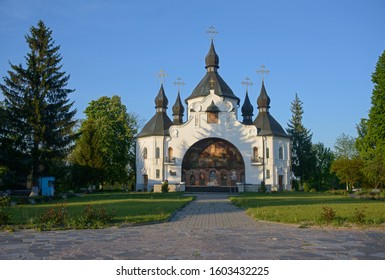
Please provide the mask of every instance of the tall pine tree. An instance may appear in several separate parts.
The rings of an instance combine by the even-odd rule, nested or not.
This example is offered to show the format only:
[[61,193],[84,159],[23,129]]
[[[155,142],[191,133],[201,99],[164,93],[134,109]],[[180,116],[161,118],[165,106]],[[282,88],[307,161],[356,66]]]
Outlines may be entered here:
[[13,143],[12,149],[24,154],[28,161],[24,160],[32,174],[33,183],[37,184],[38,176],[55,174],[55,168],[67,155],[75,136],[72,132],[76,122],[73,118],[77,111],[71,109],[73,104],[67,96],[75,90],[66,88],[70,77],[63,72],[61,62],[62,58],[59,52],[60,46],[56,46],[52,36],[52,31],[45,25],[43,21],[39,21],[36,27],[32,26],[30,30],[30,34],[25,36],[30,51],[26,57],[26,66],[10,64],[11,69],[8,73],[9,77],[4,77],[4,83],[0,87],[4,95],[4,108],[7,113],[9,124],[8,137],[12,137]]
[[367,120],[363,119],[358,127],[359,136],[357,140],[356,145],[365,164],[364,171],[368,178],[374,185],[376,187],[385,187],[385,50],[378,60],[375,71],[372,75],[372,80],[374,87],[372,92],[371,103],[372,105],[369,112],[369,116]]
[[312,135],[309,130],[305,128],[302,122],[302,117],[304,112],[303,108],[303,104],[296,93],[294,101],[292,101],[291,106],[292,117],[288,124],[287,132],[289,136],[290,135],[292,143],[292,169],[296,177],[300,179],[301,185],[305,182],[309,181],[311,177],[311,173],[314,168],[314,157],[312,151]]

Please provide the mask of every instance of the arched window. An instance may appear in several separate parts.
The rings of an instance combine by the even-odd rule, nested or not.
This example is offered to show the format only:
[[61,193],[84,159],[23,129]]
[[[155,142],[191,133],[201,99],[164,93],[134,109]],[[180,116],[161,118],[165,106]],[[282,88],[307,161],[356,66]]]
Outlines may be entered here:
[[253,159],[252,157],[253,161],[254,162],[258,162],[259,161],[258,154],[258,149],[259,148],[255,147],[253,149]]
[[173,149],[174,148],[170,147],[168,149],[168,157],[169,161],[172,161],[173,159]]
[[283,148],[281,145],[279,148],[279,159],[283,159]]
[[143,159],[147,159],[148,155],[147,154],[147,148],[144,148],[143,151]]
[[158,158],[156,159],[160,158],[160,148],[158,147],[156,147],[155,156],[155,158]]

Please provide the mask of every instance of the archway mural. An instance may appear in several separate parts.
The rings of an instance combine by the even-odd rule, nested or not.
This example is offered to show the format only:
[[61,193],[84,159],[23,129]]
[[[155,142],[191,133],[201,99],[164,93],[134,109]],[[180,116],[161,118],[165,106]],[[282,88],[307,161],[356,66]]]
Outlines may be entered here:
[[[243,182],[245,177],[245,167],[243,157],[237,148],[231,143],[223,139],[217,138],[207,138],[197,142],[188,149],[182,161],[182,172],[186,180],[186,185],[216,186],[233,186],[238,182]],[[194,177],[199,173],[199,181]],[[191,179],[194,174],[193,181]]]

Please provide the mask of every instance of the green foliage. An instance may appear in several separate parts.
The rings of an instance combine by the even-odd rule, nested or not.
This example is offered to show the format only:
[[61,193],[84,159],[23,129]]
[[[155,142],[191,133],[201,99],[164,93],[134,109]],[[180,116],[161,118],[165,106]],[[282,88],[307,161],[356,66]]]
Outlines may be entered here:
[[326,206],[323,206],[322,209],[321,215],[321,219],[327,223],[331,223],[335,218],[336,217],[336,213],[334,209],[330,207]]
[[385,50],[378,60],[375,71],[372,75],[372,81],[374,85],[371,100],[372,105],[370,109],[368,119],[362,119],[360,124],[357,127],[359,136],[356,145],[361,157],[364,161],[364,172],[369,180],[375,188],[384,187],[385,185]]
[[164,193],[168,193],[169,191],[169,187],[168,182],[166,179],[162,184],[161,188],[161,192]]
[[68,208],[66,203],[63,203],[56,206],[57,207],[52,207],[48,209],[42,214],[40,215],[39,220],[39,228],[44,230],[48,230],[56,228],[66,228],[68,224]]
[[355,145],[357,139],[344,133],[336,139],[336,142],[334,146],[335,154],[336,158],[345,158],[349,159],[354,158],[358,156],[358,152]]
[[8,223],[12,216],[11,215],[9,212],[8,208],[10,204],[10,198],[8,197],[0,197],[0,225],[5,225]]
[[[284,223],[290,223],[309,226],[314,225],[324,225],[327,219],[334,226],[350,226],[354,224],[360,225],[358,213],[362,210],[364,214],[363,223],[366,226],[383,226],[385,222],[385,204],[383,201],[370,199],[357,199],[349,196],[325,193],[295,192],[276,192],[268,196],[260,194],[254,193],[241,194],[236,197],[231,197],[231,200],[238,206],[246,210],[248,214],[258,220],[274,221]],[[321,218],[323,212],[328,214],[325,218]],[[330,207],[333,211],[328,211]],[[332,218],[334,210],[334,220]],[[324,210],[323,207],[329,207]]]
[[[135,149],[134,136],[137,131],[137,122],[135,116],[126,112],[126,107],[121,103],[121,99],[117,96],[109,97],[104,96],[95,101],[91,102],[85,111],[87,118],[82,124],[80,130],[81,136],[77,142],[74,150],[69,159],[75,168],[74,173],[77,174],[75,180],[89,184],[112,184],[117,183],[128,184],[130,179],[134,181],[135,165]],[[84,175],[82,177],[77,175]]]
[[297,93],[294,100],[291,104],[292,117],[288,124],[287,133],[291,137],[292,145],[292,169],[296,177],[300,179],[301,183],[308,181],[311,177],[312,173],[314,169],[314,156],[312,152],[312,135],[309,130],[305,128],[302,122],[302,117],[304,112],[303,108],[303,104],[298,97]]
[[341,182],[345,182],[347,190],[351,189],[364,181],[363,166],[363,160],[358,157],[350,158],[340,157],[333,162],[331,166],[331,172],[335,173]]
[[192,200],[192,197],[186,197],[177,193],[136,193],[109,191],[107,192],[98,192],[81,196],[68,196],[66,200],[58,201],[38,202],[34,205],[17,205],[9,208],[9,213],[13,216],[8,225],[20,228],[37,228],[42,230],[78,228],[97,228],[126,223],[135,224],[166,220],[178,209]]
[[354,215],[354,221],[359,224],[363,224],[365,221],[366,216],[365,212],[367,208],[367,207],[363,206],[365,207],[357,208],[355,208]]
[[57,163],[62,161],[67,155],[72,142],[76,136],[72,133],[76,123],[73,119],[77,110],[70,110],[74,103],[69,101],[68,95],[75,90],[66,88],[70,77],[61,70],[62,65],[60,65],[62,58],[59,52],[60,47],[54,45],[51,29],[47,28],[43,21],[39,21],[36,27],[30,27],[30,33],[25,37],[30,51],[26,56],[26,66],[10,64],[11,69],[0,88],[4,96],[4,109],[6,113],[3,117],[7,118],[7,125],[0,131],[2,144],[5,144],[5,151],[1,156],[11,170],[15,170],[25,176],[32,170],[33,180],[35,184],[39,176],[46,174],[55,175]]
[[79,216],[74,218],[74,224],[76,228],[101,228],[107,225],[112,221],[113,215],[107,212],[106,208],[102,207],[95,207],[95,206],[91,204],[87,204],[84,208],[83,213]]
[[262,181],[260,186],[259,191],[261,193],[266,193],[267,190],[266,185],[264,181]]
[[330,148],[325,147],[323,143],[317,143],[312,146],[312,153],[314,156],[315,161],[314,162],[314,168],[310,178],[310,183],[316,191],[322,191],[332,189],[336,185],[337,179],[335,175],[331,173],[330,169],[334,159],[334,155]]

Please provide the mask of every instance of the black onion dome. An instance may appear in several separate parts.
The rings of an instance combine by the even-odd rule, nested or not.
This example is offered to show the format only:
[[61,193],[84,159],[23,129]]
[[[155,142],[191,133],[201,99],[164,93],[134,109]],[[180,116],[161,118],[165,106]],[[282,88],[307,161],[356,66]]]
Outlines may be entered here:
[[231,98],[237,100],[238,104],[239,104],[240,99],[234,94],[232,90],[218,73],[217,70],[219,67],[219,58],[215,50],[213,41],[212,39],[210,48],[208,53],[205,59],[206,67],[207,71],[205,75],[199,83],[194,89],[189,97],[185,100],[186,104],[188,100],[199,97],[204,97],[209,95],[211,89],[214,89],[215,94],[222,97]]
[[216,52],[215,49],[214,44],[212,39],[209,51],[205,58],[206,67],[205,65],[205,67],[206,69],[210,67],[219,68],[219,57]]
[[262,85],[259,97],[258,96],[257,102],[258,108],[263,108],[261,107],[270,108],[270,98],[267,94],[264,84],[263,80],[262,82]]
[[175,103],[172,108],[173,115],[182,115],[184,114],[184,110],[185,110],[181,101],[180,94],[178,90],[178,93]]
[[253,109],[254,109],[249,99],[248,93],[246,90],[246,95],[244,103],[242,106],[241,110],[242,112],[242,116],[253,116]]
[[167,109],[168,104],[168,100],[166,96],[164,90],[163,85],[162,83],[159,91],[158,94],[155,99],[155,108],[162,108]]

